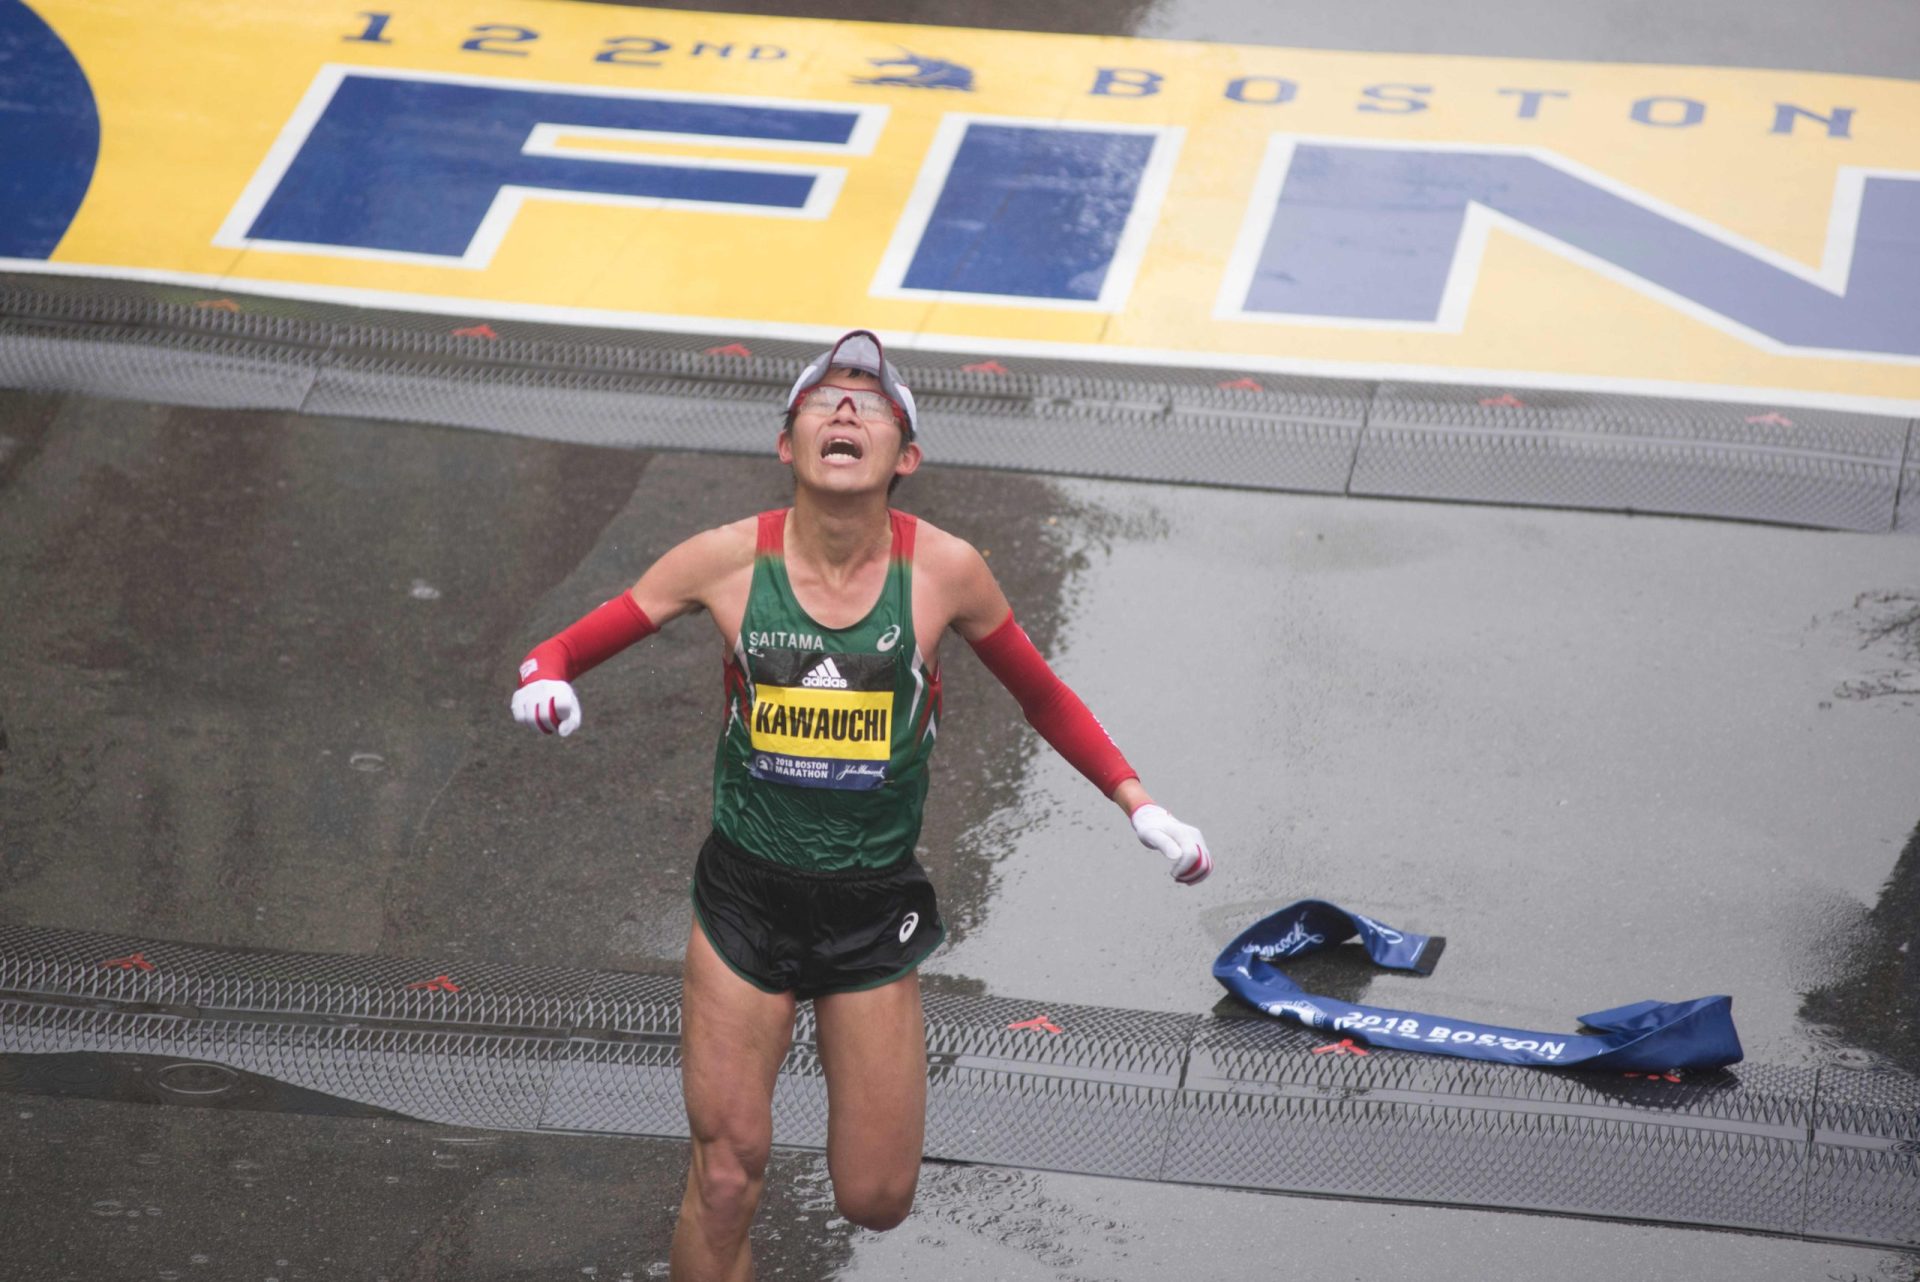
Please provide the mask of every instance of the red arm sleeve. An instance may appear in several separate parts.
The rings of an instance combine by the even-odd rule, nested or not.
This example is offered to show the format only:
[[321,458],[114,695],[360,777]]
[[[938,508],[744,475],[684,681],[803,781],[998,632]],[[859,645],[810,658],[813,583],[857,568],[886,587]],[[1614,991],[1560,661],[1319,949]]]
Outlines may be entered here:
[[536,680],[573,680],[610,657],[659,630],[627,592],[622,592],[555,636],[535,647],[519,667],[521,686]]
[[1010,612],[1005,621],[985,637],[969,643],[987,668],[1017,699],[1028,721],[1056,751],[1110,797],[1122,782],[1138,776],[1081,699],[1057,677]]

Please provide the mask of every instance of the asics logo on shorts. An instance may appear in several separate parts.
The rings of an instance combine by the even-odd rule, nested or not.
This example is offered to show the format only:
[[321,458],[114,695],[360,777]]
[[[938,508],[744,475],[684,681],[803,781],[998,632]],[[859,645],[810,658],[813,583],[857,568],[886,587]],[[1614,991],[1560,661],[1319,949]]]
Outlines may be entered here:
[[917,912],[909,912],[904,919],[898,934],[899,941],[903,943],[909,939],[917,928],[920,919]]
[[831,656],[825,658],[802,678],[801,683],[803,687],[842,689],[849,689],[849,683],[840,673]]

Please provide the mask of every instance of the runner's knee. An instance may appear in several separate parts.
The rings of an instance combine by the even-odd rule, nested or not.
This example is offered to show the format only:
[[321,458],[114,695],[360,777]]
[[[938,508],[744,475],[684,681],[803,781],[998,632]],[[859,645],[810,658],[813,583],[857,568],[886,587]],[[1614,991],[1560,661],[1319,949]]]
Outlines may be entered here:
[[770,1156],[770,1145],[721,1139],[695,1141],[694,1184],[702,1203],[712,1212],[720,1214],[751,1214],[756,1205]]
[[910,1212],[917,1182],[917,1170],[910,1179],[888,1183],[864,1183],[849,1188],[836,1181],[835,1190],[837,1208],[840,1214],[853,1223],[867,1229],[881,1231],[893,1228],[905,1220]]

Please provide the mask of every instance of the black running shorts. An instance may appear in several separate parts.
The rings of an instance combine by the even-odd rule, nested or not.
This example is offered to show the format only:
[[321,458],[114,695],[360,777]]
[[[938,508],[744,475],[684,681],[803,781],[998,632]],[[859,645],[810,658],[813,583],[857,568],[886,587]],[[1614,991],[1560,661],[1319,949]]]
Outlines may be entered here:
[[878,987],[908,974],[945,938],[933,888],[919,862],[910,856],[887,869],[822,872],[797,869],[760,858],[733,845],[714,831],[699,852],[693,882],[695,918],[709,942],[737,975],[766,992],[792,992],[801,999]]

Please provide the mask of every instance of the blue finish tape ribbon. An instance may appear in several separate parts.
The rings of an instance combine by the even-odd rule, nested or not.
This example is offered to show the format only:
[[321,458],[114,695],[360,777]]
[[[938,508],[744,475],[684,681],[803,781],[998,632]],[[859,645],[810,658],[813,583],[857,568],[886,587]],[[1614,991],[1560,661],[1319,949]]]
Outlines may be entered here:
[[1520,1065],[1663,1073],[1681,1069],[1708,1070],[1739,1062],[1744,1057],[1731,1017],[1731,998],[1723,995],[1670,1003],[1644,1001],[1580,1016],[1578,1022],[1593,1032],[1574,1034],[1532,1032],[1400,1010],[1358,1005],[1304,992],[1273,963],[1322,951],[1358,936],[1375,965],[1430,975],[1445,945],[1445,938],[1405,932],[1324,901],[1302,899],[1262,919],[1234,939],[1214,962],[1213,974],[1231,994],[1266,1013],[1373,1046]]

